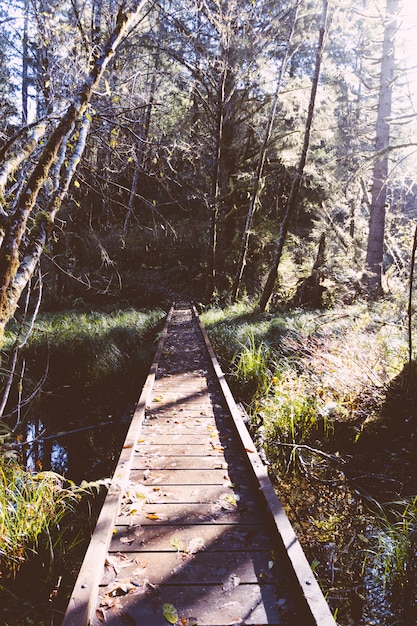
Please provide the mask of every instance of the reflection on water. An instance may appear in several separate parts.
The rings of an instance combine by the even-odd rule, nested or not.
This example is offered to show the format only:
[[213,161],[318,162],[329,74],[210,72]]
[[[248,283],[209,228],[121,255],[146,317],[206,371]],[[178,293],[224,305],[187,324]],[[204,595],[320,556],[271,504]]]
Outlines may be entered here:
[[68,468],[68,455],[64,447],[59,444],[58,442],[54,442],[52,446],[51,463],[51,469],[54,471],[63,475],[66,475]]
[[81,396],[65,394],[64,396],[49,398],[44,402],[38,404],[30,420],[26,425],[23,435],[27,442],[24,452],[24,464],[29,471],[51,470],[79,484],[84,480],[92,481],[111,476],[121,449],[131,414],[125,406],[110,414],[100,410],[100,407],[91,407]]
[[27,470],[32,472],[47,469],[57,473],[63,476],[67,476],[68,472],[68,453],[65,447],[57,439],[50,436],[46,437],[41,434],[45,432],[45,425],[41,420],[28,422],[26,430],[26,439],[28,446],[25,455],[25,466]]

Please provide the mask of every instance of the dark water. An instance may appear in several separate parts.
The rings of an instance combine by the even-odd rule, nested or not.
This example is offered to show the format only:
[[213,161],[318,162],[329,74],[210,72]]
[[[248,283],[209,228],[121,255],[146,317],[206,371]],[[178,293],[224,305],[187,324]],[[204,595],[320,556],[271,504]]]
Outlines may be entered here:
[[35,414],[27,425],[26,434],[28,445],[23,452],[23,463],[29,471],[51,470],[78,484],[85,480],[92,481],[111,476],[123,443],[129,422],[130,414],[127,406],[127,412],[121,415],[98,416],[94,419],[91,415],[79,416],[77,420],[67,420],[61,416],[65,415],[65,405],[60,412],[60,420],[55,415],[52,419],[40,411],[38,416]]
[[[141,379],[136,389],[129,394],[125,389],[110,388],[104,391],[93,390],[88,387],[61,388],[47,394],[31,408],[31,416],[22,434],[27,437],[28,443],[22,452],[22,461],[29,471],[51,470],[78,484],[83,481],[92,482],[111,477],[118,459],[143,380]],[[61,624],[67,603],[105,495],[105,488],[99,488],[78,504],[76,510],[65,518],[59,529],[41,542],[19,571],[15,580],[0,578],[0,626],[57,625]],[[51,547],[59,535],[59,541]]]
[[22,434],[22,439],[28,442],[23,451],[22,461],[29,471],[51,470],[78,484],[84,480],[91,481],[111,476],[121,450],[128,426],[146,376],[146,371],[141,371],[129,385],[119,379],[111,381],[107,386],[91,386],[87,384],[77,384],[51,389],[41,395],[40,399],[31,406]]

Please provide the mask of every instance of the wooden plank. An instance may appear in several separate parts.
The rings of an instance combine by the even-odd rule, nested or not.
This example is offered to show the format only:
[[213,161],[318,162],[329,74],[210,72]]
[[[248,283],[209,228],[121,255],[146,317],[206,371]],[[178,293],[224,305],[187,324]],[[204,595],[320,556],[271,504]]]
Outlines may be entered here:
[[[120,524],[139,525],[152,524],[153,526],[170,523],[179,525],[183,524],[208,523],[206,524],[219,523],[264,523],[265,519],[263,510],[256,506],[256,502],[250,503],[244,508],[239,508],[231,505],[228,509],[228,503],[226,500],[224,503],[218,502],[211,503],[191,502],[179,502],[148,504],[144,505],[140,511],[135,511],[132,513],[122,513],[117,517],[116,524]],[[149,515],[153,516],[150,518],[146,517]]]
[[205,503],[210,504],[213,508],[220,507],[229,509],[231,507],[239,509],[247,508],[250,502],[254,501],[253,494],[250,484],[241,484],[238,489],[233,487],[231,483],[223,484],[161,485],[154,485],[136,484],[132,482],[125,490],[122,497],[121,509],[133,501],[135,506],[149,511],[149,507],[153,507],[158,504],[175,503],[190,503],[201,504]]
[[212,435],[206,428],[205,431],[197,434],[188,432],[170,433],[160,433],[156,431],[150,431],[142,432],[141,440],[136,445],[140,444],[157,445],[163,445],[168,446],[180,443],[185,446],[191,445],[205,445],[208,447],[220,446],[221,444],[218,438],[218,431],[213,431],[214,438]]
[[209,485],[222,485],[228,488],[231,484],[230,478],[223,469],[211,468],[209,475],[206,469],[197,469],[193,467],[192,469],[175,468],[171,469],[138,470],[131,469],[131,480],[136,483],[137,482],[148,485],[158,485],[162,486],[177,485],[207,485],[209,480]]
[[202,544],[206,551],[243,550],[273,550],[273,544],[270,534],[265,531],[265,524],[206,524],[170,525],[147,526],[141,525],[136,526],[116,525],[108,552],[169,552],[188,552],[197,538],[202,538]]
[[228,464],[222,456],[194,456],[186,455],[176,456],[166,455],[159,453],[148,456],[136,455],[132,464],[132,470],[161,469],[174,469],[180,467],[183,469],[197,469],[201,470],[222,469],[227,471]]
[[[135,624],[147,626],[168,626],[163,613],[164,604],[171,604],[176,608],[179,618],[186,624],[217,626],[244,624],[248,626],[267,624],[278,626],[303,626],[308,623],[308,617],[297,605],[296,599],[291,597],[289,587],[284,584],[279,589],[274,585],[237,585],[229,590],[220,586],[180,585],[160,586],[156,589],[146,586],[135,588],[124,596],[113,598],[102,594],[101,601],[106,608],[106,626],[114,626],[124,624]],[[98,614],[92,619],[92,626],[103,626]],[[110,601],[112,608],[107,608]]]
[[217,428],[214,419],[206,417],[202,418],[188,418],[183,416],[174,415],[167,417],[161,417],[151,420],[148,416],[143,425],[142,432],[145,437],[151,432],[159,433],[162,432],[171,433],[189,434],[190,432],[197,433],[207,433],[207,430],[211,432]]
[[[112,553],[108,558],[113,569],[117,574],[112,582],[129,579],[137,586],[142,586],[146,580],[153,585],[170,584],[221,585],[225,587],[232,574],[238,584],[260,584],[281,582],[283,574],[279,567],[274,567],[269,551],[247,551],[243,550],[235,551],[208,552],[204,551],[188,554],[170,551],[158,552],[124,552]],[[203,538],[196,536],[196,541]]]
[[213,446],[211,442],[204,444],[197,443],[192,445],[186,445],[182,443],[169,444],[169,445],[161,443],[157,446],[153,445],[146,441],[137,442],[136,452],[145,457],[159,454],[165,456],[180,456],[184,455],[191,456],[196,456],[200,457],[204,456],[223,457],[223,450],[219,447],[218,449]]

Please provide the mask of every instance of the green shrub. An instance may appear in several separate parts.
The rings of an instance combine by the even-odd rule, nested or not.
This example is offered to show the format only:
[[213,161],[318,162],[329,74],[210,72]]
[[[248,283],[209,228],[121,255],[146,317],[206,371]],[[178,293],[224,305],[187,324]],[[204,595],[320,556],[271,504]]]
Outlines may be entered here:
[[0,570],[4,576],[8,573],[15,574],[26,559],[29,553],[35,550],[40,536],[48,531],[52,525],[57,526],[64,515],[76,502],[79,497],[73,487],[65,488],[63,478],[52,472],[44,472],[33,474],[22,470],[16,458],[0,456]]

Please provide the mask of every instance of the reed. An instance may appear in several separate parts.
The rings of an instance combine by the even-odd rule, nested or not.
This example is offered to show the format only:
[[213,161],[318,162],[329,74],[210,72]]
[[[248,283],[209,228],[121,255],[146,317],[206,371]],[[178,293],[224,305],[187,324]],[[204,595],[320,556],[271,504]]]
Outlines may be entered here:
[[415,601],[415,589],[417,581],[417,496],[386,503],[384,506],[378,506],[376,512],[377,531],[376,540],[377,548],[372,552],[375,576],[381,580],[384,589],[390,593],[397,605],[405,609],[410,607]]
[[30,553],[35,551],[40,536],[48,532],[51,526],[58,526],[64,515],[75,505],[79,498],[79,493],[71,487],[65,487],[63,478],[52,472],[41,472],[37,474],[28,473],[21,468],[16,458],[0,456],[0,569],[4,575],[9,574],[15,575]]

